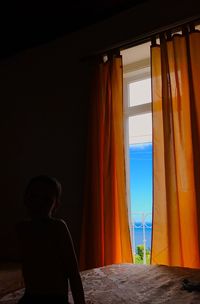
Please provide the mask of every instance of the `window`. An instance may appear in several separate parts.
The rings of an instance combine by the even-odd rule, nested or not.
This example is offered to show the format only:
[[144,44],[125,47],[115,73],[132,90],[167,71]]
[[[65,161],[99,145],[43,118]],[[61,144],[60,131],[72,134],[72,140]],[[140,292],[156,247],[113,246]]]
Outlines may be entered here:
[[[149,263],[150,259],[152,220],[152,127],[151,96],[150,59],[150,49],[149,44],[145,44],[122,52],[124,67],[124,107],[125,137],[126,164],[127,172],[127,187],[130,223],[133,253],[135,254],[135,263]],[[132,52],[132,58],[139,60],[130,62],[131,52]],[[142,53],[144,58],[137,59]]]

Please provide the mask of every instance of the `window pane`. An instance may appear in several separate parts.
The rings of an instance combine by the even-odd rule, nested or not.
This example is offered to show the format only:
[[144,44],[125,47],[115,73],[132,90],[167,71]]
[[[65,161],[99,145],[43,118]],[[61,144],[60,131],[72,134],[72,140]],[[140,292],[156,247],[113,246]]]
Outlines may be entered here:
[[[131,224],[132,241],[133,251],[135,258],[135,263],[144,264],[149,264],[150,262],[151,239],[152,229],[152,143],[145,143],[141,144],[129,145],[130,175],[130,202],[131,220],[132,226]],[[143,252],[140,250],[142,248]]]
[[130,83],[129,86],[130,106],[134,106],[143,104],[151,102],[151,82],[150,78],[146,78],[148,79],[141,80],[134,82]]
[[146,114],[144,114],[131,117],[129,117],[129,145],[141,143],[145,143],[152,142],[152,114],[150,113]]
[[129,169],[130,192],[131,232],[133,251],[136,264],[149,264],[150,262],[151,243],[152,227],[152,113],[148,113],[129,117]]

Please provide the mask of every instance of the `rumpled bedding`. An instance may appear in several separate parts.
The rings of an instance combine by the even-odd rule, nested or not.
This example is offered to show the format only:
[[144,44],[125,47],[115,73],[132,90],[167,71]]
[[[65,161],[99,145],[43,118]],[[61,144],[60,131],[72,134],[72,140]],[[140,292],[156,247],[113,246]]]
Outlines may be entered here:
[[[200,303],[200,292],[196,291],[190,292],[182,289],[182,282],[184,278],[194,282],[200,282],[200,270],[179,267],[175,267],[147,265],[119,264],[83,271],[81,274],[84,290],[85,291],[86,303],[91,304],[140,304],[162,304],[164,303],[181,304],[185,303],[190,304]],[[10,293],[0,299],[0,304],[15,304],[23,294],[24,290],[22,289]],[[70,303],[73,303],[72,297],[70,292],[69,297]]]

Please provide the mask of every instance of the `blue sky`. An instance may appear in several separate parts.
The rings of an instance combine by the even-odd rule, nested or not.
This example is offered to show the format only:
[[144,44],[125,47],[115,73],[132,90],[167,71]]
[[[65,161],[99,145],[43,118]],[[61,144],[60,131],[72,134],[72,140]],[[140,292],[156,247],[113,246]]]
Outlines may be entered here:
[[[131,208],[131,212],[143,212],[147,213],[152,212],[152,143],[145,143],[143,144],[135,144],[129,146],[130,170],[130,192]],[[141,221],[141,215],[134,215],[136,221]],[[146,221],[151,221],[151,217],[149,215],[146,219]]]

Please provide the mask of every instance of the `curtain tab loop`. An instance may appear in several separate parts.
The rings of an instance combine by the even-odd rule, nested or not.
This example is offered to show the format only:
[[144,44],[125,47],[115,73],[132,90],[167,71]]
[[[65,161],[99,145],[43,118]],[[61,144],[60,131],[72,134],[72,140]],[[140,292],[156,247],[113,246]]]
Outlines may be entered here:
[[156,40],[156,36],[155,36],[151,38],[151,46],[154,47],[157,45]]
[[159,38],[160,38],[160,42],[166,41],[165,40],[165,34],[164,33],[160,33]]
[[172,35],[171,31],[168,31],[165,33],[166,37],[167,40],[171,40],[172,39]]
[[183,26],[182,30],[182,34],[185,35],[189,34],[188,33],[188,27],[187,26]]
[[121,56],[120,53],[120,49],[118,49],[120,48],[111,50],[107,53],[108,59],[110,59],[114,57],[120,57]]
[[190,33],[195,32],[197,31],[195,27],[194,23],[190,23],[189,26],[189,31]]

